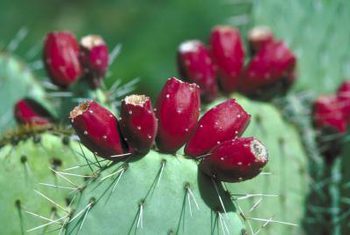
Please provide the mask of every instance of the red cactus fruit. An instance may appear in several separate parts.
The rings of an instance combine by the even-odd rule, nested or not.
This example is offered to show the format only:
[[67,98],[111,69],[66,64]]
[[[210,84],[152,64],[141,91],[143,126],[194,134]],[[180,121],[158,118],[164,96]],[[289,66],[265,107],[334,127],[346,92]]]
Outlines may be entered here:
[[213,63],[210,57],[207,49],[203,43],[197,40],[184,41],[179,47],[178,52],[178,66],[180,74],[186,81],[193,82],[199,85],[200,87],[202,101],[207,102],[214,100],[217,95],[217,89],[216,77]]
[[28,98],[27,98],[19,100],[15,105],[14,108],[14,115],[16,120],[19,124],[23,124],[35,126],[44,126],[49,125],[53,122],[53,118],[51,114],[40,104],[36,101],[32,99]]
[[110,111],[103,107],[99,104],[93,101],[87,101],[75,107],[70,113],[71,124],[75,130],[81,141],[86,147],[97,155],[108,159],[115,160],[117,156],[124,153],[123,146],[122,138],[119,132],[119,126],[117,118]]
[[256,177],[261,172],[263,167],[268,163],[268,152],[265,146],[260,141],[253,137],[248,137],[246,138],[237,138],[232,140],[228,140],[220,144],[213,149],[207,157],[202,160],[199,166],[202,171],[206,174],[219,180],[229,182],[238,182],[250,179]]
[[315,126],[320,129],[328,129],[334,131],[338,133],[342,133],[346,132],[346,126],[347,124],[342,112],[341,105],[338,101],[337,97],[333,95],[327,96],[321,96],[317,99],[315,101],[313,105],[313,117]]
[[263,46],[252,59],[243,74],[240,84],[240,91],[246,95],[258,98],[269,99],[278,94],[282,94],[286,92],[295,80],[295,73],[296,58],[294,55],[282,41],[273,41]]
[[340,106],[343,113],[344,118],[346,119],[347,123],[350,123],[350,80],[346,80],[348,81],[344,81],[339,87],[337,91],[337,96],[338,102]]
[[211,54],[214,62],[217,67],[217,70],[220,88],[224,93],[230,93],[238,89],[240,75],[243,68],[244,62],[244,49],[239,30],[235,28],[227,26],[217,26],[212,30],[210,39],[211,49]]
[[82,73],[82,69],[79,60],[79,45],[75,37],[72,33],[68,32],[52,32],[47,34],[44,44],[44,63],[47,71],[51,80],[55,85],[65,88],[69,86],[78,80]]
[[154,113],[152,107],[150,98],[144,95],[132,95],[126,97],[122,100],[121,107],[121,116],[120,123],[121,131],[125,140],[128,144],[131,151],[141,155],[148,153],[150,149],[154,142],[156,136],[158,124]]
[[256,26],[249,31],[248,36],[248,40],[250,52],[251,55],[255,55],[263,46],[273,41],[274,40],[274,36],[270,28],[266,26]]
[[87,80],[91,88],[95,89],[99,87],[101,82],[104,78],[109,64],[109,53],[108,48],[104,40],[98,35],[89,35],[82,38],[80,42],[80,60],[82,65],[84,69],[84,76]]
[[199,85],[182,82],[174,77],[169,79],[164,86],[157,100],[156,109],[156,113],[158,120],[158,131],[156,139],[157,145],[160,151],[164,152],[173,153],[177,151],[188,139],[195,127],[200,113],[200,90],[198,86]]
[[240,136],[246,128],[250,120],[250,116],[234,99],[230,99],[214,107],[205,113],[203,117],[200,119],[194,132],[190,139],[188,141],[185,148],[185,154],[191,157],[199,157],[207,153],[214,147],[224,141],[230,139]]

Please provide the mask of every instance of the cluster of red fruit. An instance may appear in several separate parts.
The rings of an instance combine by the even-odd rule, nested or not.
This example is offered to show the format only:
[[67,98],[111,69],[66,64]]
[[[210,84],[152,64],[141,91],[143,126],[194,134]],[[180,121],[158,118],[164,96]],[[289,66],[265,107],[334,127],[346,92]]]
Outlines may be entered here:
[[[153,111],[150,98],[144,95],[131,95],[122,100],[119,119],[110,111],[94,101],[87,101],[74,108],[70,114],[71,123],[82,143],[96,155],[112,160],[122,159],[124,155],[142,156],[148,153],[155,142],[159,152],[170,153],[175,153],[185,144],[184,152],[186,156],[200,161],[200,168],[207,174],[221,180],[235,182],[252,178],[259,174],[268,160],[267,150],[262,143],[253,137],[244,138],[240,137],[249,123],[250,115],[233,99],[229,99],[207,111],[200,119],[201,96],[206,101],[212,100],[216,95],[216,81],[211,67],[212,63],[205,50],[192,50],[192,43],[181,46],[180,60],[183,64],[183,71],[196,83],[187,83],[174,78],[168,79],[157,100],[156,107]],[[105,74],[108,66],[108,48],[100,37],[95,35],[83,37],[79,46],[73,34],[66,32],[54,32],[47,35],[44,45],[44,59],[47,71],[53,83],[61,87],[66,88],[82,77],[94,87],[98,86]],[[217,70],[226,75],[221,77],[221,83],[229,91],[231,90],[233,70],[238,66],[231,67],[231,62],[236,64],[236,59],[242,60],[238,67],[242,67],[244,54],[240,40],[237,36],[238,31],[227,27],[218,27],[214,29],[213,43],[215,47]],[[38,126],[50,124],[53,120],[50,114],[34,100],[24,98],[15,105],[15,117],[19,123]],[[272,39],[265,43],[255,44],[255,49],[258,54],[268,45],[278,44],[278,58],[284,58],[286,48]],[[240,56],[236,57],[236,52],[230,47],[238,41],[241,51]],[[214,93],[208,93],[206,87],[209,83]],[[264,65],[271,65],[265,61]],[[285,60],[277,60],[278,63]]]
[[240,137],[250,121],[250,116],[234,99],[230,99],[214,107],[208,111],[198,120],[200,113],[200,90],[198,85],[180,81],[175,78],[169,78],[157,99],[156,107],[154,111],[149,97],[142,95],[131,95],[122,100],[120,116],[119,120],[110,111],[93,101],[87,101],[74,108],[70,115],[72,125],[84,145],[97,155],[108,159],[115,160],[128,153],[135,155],[145,155],[151,148],[155,141],[160,152],[174,153],[185,144],[185,155],[194,159],[201,160],[200,167],[205,173],[224,181],[236,182],[252,178],[259,174],[268,160],[267,150],[262,143],[253,137],[244,138]]
[[327,160],[332,161],[334,160],[341,150],[342,137],[344,136],[349,126],[350,122],[350,80],[347,80],[340,85],[336,93],[331,95],[324,95],[319,97],[314,101],[313,106],[313,119],[315,127],[318,129],[318,142],[321,147],[321,153],[325,156]]
[[108,48],[102,37],[95,35],[89,35],[82,38],[79,43],[75,37],[71,32],[64,31],[62,32],[52,32],[47,34],[44,44],[44,62],[46,70],[47,71],[52,82],[59,87],[66,88],[73,84],[82,78],[89,84],[91,88],[96,88],[100,86],[100,82],[104,77],[109,65],[109,55]]
[[285,93],[295,80],[295,74],[296,58],[294,55],[283,42],[276,39],[269,28],[265,27],[257,27],[252,29],[249,33],[248,39],[250,50],[250,60],[247,65],[244,65],[245,57],[245,51],[239,30],[229,26],[217,26],[213,28],[210,36],[208,49],[200,40],[191,40],[184,42],[179,46],[178,53],[178,65],[180,74],[186,81],[195,82],[200,86],[202,100],[206,102],[212,101],[217,95],[219,88],[225,94],[237,91],[254,98],[269,99],[279,94]]
[[[142,156],[148,153],[156,141],[159,151],[167,153],[174,153],[184,145],[186,156],[200,161],[200,168],[207,174],[223,181],[235,182],[250,179],[259,174],[268,160],[267,150],[262,143],[253,137],[240,137],[249,123],[250,115],[233,99],[229,99],[210,109],[198,120],[200,113],[200,91],[198,85],[180,81],[175,78],[170,78],[163,88],[157,100],[156,109],[152,108],[150,98],[144,95],[131,95],[122,100],[120,115],[119,119],[110,111],[94,101],[87,101],[74,108],[70,114],[71,122],[82,143],[96,155],[112,160],[120,160],[124,155]],[[48,125],[53,122],[51,115],[38,103],[29,99],[22,99],[15,105],[15,117],[19,123],[34,126]]]
[[328,95],[324,95],[317,98],[314,103],[313,108],[313,115],[315,124],[317,128],[322,129],[331,129],[330,131],[341,133],[345,133],[350,122],[350,80],[347,80],[340,85],[338,89],[336,94]]

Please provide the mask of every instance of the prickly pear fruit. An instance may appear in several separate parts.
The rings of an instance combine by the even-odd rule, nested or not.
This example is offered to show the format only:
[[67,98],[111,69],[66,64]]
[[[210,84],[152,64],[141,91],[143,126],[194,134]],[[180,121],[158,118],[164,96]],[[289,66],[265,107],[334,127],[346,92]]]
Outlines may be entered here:
[[207,102],[214,100],[217,95],[217,85],[215,72],[213,63],[208,51],[205,45],[201,42],[197,40],[184,41],[179,47],[178,52],[178,66],[180,74],[184,79],[188,81],[197,83],[200,87],[202,101]]
[[240,86],[240,91],[244,94],[254,98],[266,99],[270,99],[278,94],[284,94],[289,88],[295,80],[295,76],[294,71],[296,63],[296,58],[294,55],[282,41],[273,41],[263,46],[252,59],[242,75]]
[[346,132],[347,128],[347,124],[346,120],[343,115],[341,104],[335,95],[330,95],[328,96],[321,96],[314,102],[313,107],[313,118],[314,124],[318,130],[317,141],[319,148],[320,153],[323,155],[327,163],[332,163],[336,158],[339,154],[341,150],[341,146],[342,138]]
[[254,137],[249,137],[245,138],[238,138],[226,141],[220,144],[213,149],[208,156],[204,158],[200,164],[200,169],[208,175],[222,181],[231,182],[237,182],[247,180],[253,178],[259,174],[268,161],[268,152],[264,145]]
[[52,124],[53,118],[52,116],[41,104],[34,100],[29,98],[25,98],[20,100],[15,104],[14,110],[14,114],[16,121],[20,124],[24,124],[34,126],[45,126],[50,125],[51,122]]
[[253,28],[248,32],[248,41],[250,53],[253,56],[264,46],[268,43],[272,42],[274,40],[274,36],[271,30],[268,26],[257,26]]
[[84,77],[88,82],[91,88],[95,89],[98,88],[105,75],[108,68],[109,62],[109,53],[108,48],[103,38],[98,35],[87,35],[80,40],[80,60],[82,65],[84,69]]
[[349,124],[350,122],[350,80],[346,80],[348,81],[344,81],[339,87],[337,91],[337,93],[338,103],[340,104],[343,114],[344,118],[346,119]]
[[88,149],[97,155],[111,160],[115,160],[118,156],[124,153],[123,146],[122,138],[119,132],[119,126],[117,118],[110,111],[103,107],[99,104],[93,101],[86,101],[75,107],[70,113],[71,124],[75,130],[81,141]]
[[339,133],[343,133],[346,132],[346,121],[343,116],[340,104],[338,102],[337,97],[333,95],[328,95],[330,96],[321,96],[317,99],[315,101],[313,107],[313,116],[314,122],[316,127],[320,129],[326,128],[327,129],[331,129]]
[[44,63],[47,71],[51,80],[54,84],[63,88],[66,88],[74,83],[78,80],[82,73],[82,69],[79,60],[79,44],[74,35],[70,32],[64,32],[52,32],[47,34],[44,44]]
[[158,97],[156,107],[156,115],[158,119],[158,131],[156,139],[157,145],[161,152],[175,153],[188,139],[195,127],[200,113],[200,90],[197,84],[191,83],[183,82],[173,77],[167,81]]
[[244,49],[239,30],[235,28],[227,26],[217,26],[212,30],[210,39],[211,49],[211,54],[214,62],[217,67],[217,70],[220,88],[224,93],[230,93],[238,89],[240,75],[243,68],[244,60]]
[[150,98],[144,95],[133,95],[125,97],[122,101],[121,105],[120,122],[121,131],[131,151],[143,155],[148,153],[150,149],[154,142],[156,136],[158,124],[154,113],[152,107]]
[[228,99],[228,100],[214,107],[205,113],[203,117],[199,121],[193,134],[188,141],[185,148],[185,154],[191,157],[198,157],[207,153],[214,147],[219,144],[223,141],[231,139],[240,136],[246,128],[248,124],[250,119],[250,115],[237,103],[235,99]]

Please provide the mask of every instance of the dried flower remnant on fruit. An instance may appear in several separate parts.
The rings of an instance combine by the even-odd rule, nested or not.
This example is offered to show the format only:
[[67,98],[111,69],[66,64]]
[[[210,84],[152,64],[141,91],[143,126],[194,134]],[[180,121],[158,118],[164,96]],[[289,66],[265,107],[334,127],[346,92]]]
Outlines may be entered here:
[[154,142],[157,133],[158,125],[155,114],[153,110],[150,98],[144,95],[131,95],[126,97],[122,100],[121,107],[121,117],[120,124],[121,130],[123,137],[127,139],[128,146],[131,152],[141,155],[148,153],[152,146]]
[[104,78],[108,68],[109,62],[109,53],[108,48],[105,42],[100,35],[87,35],[81,39],[80,44],[80,60],[82,65],[84,69],[84,76],[87,82],[89,83],[90,87],[94,89],[99,87],[101,82]]
[[238,182],[250,179],[256,177],[261,172],[263,167],[268,163],[268,152],[265,146],[260,141],[253,137],[246,137],[244,138],[237,138],[232,140],[228,140],[218,145],[204,158],[200,164],[200,169],[206,174],[210,176],[226,182]]
[[117,118],[110,111],[103,107],[99,104],[93,101],[87,101],[82,103],[73,109],[70,114],[71,123],[81,141],[89,150],[98,155],[105,158],[113,160],[117,159],[118,155],[124,154],[124,149],[125,147],[122,141],[122,137],[119,131],[119,126]]
[[260,49],[261,48],[268,43],[272,42],[274,40],[274,36],[271,30],[268,26],[256,26],[249,31],[248,36],[248,41],[251,55],[255,55]]

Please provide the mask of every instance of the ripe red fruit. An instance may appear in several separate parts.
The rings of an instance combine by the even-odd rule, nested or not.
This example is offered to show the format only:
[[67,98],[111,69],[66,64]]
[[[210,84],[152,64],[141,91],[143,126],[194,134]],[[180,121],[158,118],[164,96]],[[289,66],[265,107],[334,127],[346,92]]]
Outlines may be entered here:
[[191,157],[199,157],[207,153],[214,147],[224,141],[230,139],[234,138],[241,135],[246,128],[250,120],[250,116],[234,99],[230,99],[214,107],[205,113],[203,117],[200,119],[194,132],[190,139],[188,141],[185,148],[185,154]]
[[72,33],[68,32],[52,32],[47,34],[44,44],[44,63],[47,71],[51,80],[55,85],[65,88],[71,85],[78,80],[82,73],[82,69],[79,60],[79,45],[75,37]]
[[256,26],[249,31],[248,36],[248,41],[251,55],[255,55],[262,47],[271,42],[274,40],[274,36],[270,28],[266,26]]
[[192,133],[194,128],[196,125],[200,112],[200,90],[198,86],[199,85],[182,82],[174,77],[169,79],[164,86],[157,100],[156,111],[156,115],[158,119],[158,131],[156,139],[157,145],[161,152],[175,153],[187,140]]
[[150,98],[144,95],[131,95],[122,100],[121,107],[121,114],[120,125],[123,136],[128,145],[132,152],[143,155],[149,152],[150,149],[154,142],[156,136],[158,124],[154,113],[152,107]]
[[110,111],[103,107],[99,104],[93,101],[87,101],[82,103],[73,109],[70,113],[71,124],[75,130],[81,141],[89,150],[96,154],[100,156],[111,160],[116,159],[116,155],[124,154],[122,138],[119,132],[119,127],[117,118]]
[[52,124],[53,118],[52,116],[41,104],[34,100],[29,98],[25,98],[18,101],[15,105],[14,110],[14,114],[15,118],[18,123],[23,124],[35,126],[44,126]]
[[295,80],[295,72],[296,58],[283,42],[279,41],[273,41],[263,46],[252,59],[243,74],[240,84],[240,91],[245,94],[254,98],[269,99],[276,95],[285,93]]
[[329,96],[321,96],[317,99],[315,101],[313,105],[313,116],[314,122],[316,127],[320,129],[327,129],[338,133],[342,133],[346,132],[346,126],[347,124],[342,112],[341,105],[338,100],[336,96],[331,95]]
[[99,87],[101,82],[104,78],[109,64],[109,53],[108,48],[104,40],[98,35],[89,35],[82,38],[80,42],[80,60],[82,65],[84,69],[84,76],[87,80],[91,88],[95,89]]
[[212,30],[210,39],[211,49],[211,54],[214,62],[217,67],[217,71],[218,75],[219,83],[221,90],[226,93],[230,93],[238,89],[240,75],[243,68],[244,62],[244,49],[239,30],[235,28],[227,26],[217,26]]
[[179,47],[178,52],[178,66],[180,74],[184,79],[190,82],[193,82],[199,85],[201,94],[202,101],[207,102],[214,100],[217,95],[218,90],[216,81],[216,77],[213,63],[210,57],[207,49],[203,43],[197,40],[184,41]]
[[346,80],[348,81],[344,81],[339,87],[337,91],[337,96],[338,102],[340,106],[343,113],[343,115],[347,122],[350,123],[350,80]]
[[246,138],[239,138],[225,141],[214,148],[208,156],[202,160],[199,166],[202,171],[209,176],[222,181],[231,182],[238,182],[250,179],[256,177],[261,172],[263,167],[268,163],[268,153],[266,148],[260,141],[253,137],[248,137]]

